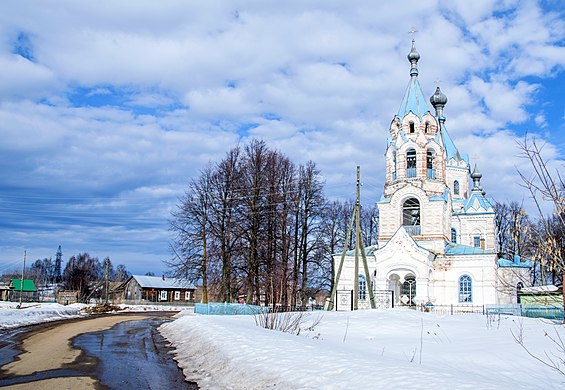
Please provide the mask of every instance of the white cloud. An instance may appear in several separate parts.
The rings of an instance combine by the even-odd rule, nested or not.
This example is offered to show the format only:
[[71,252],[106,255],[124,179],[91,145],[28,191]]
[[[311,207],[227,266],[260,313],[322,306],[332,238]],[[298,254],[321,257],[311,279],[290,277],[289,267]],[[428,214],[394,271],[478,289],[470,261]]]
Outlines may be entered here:
[[[4,76],[0,85],[0,177],[5,189],[20,188],[22,177],[32,193],[68,193],[85,200],[87,210],[109,210],[120,213],[115,230],[74,227],[78,234],[45,225],[45,235],[37,232],[38,248],[47,248],[45,241],[73,240],[73,249],[97,245],[94,232],[114,246],[120,237],[140,243],[140,258],[151,252],[146,246],[165,247],[167,232],[126,224],[137,215],[165,220],[176,197],[206,163],[220,159],[228,149],[252,137],[261,137],[297,162],[313,159],[322,170],[330,197],[352,197],[356,164],[362,166],[364,199],[378,200],[384,179],[384,152],[389,123],[398,108],[409,79],[409,30],[415,23],[421,85],[428,98],[433,92],[436,78],[449,100],[445,109],[448,129],[461,152],[478,156],[486,191],[503,200],[522,196],[514,166],[524,163],[517,159],[513,130],[531,118],[541,128],[553,126],[554,117],[540,100],[548,78],[563,70],[565,25],[557,12],[544,12],[536,2],[482,0],[469,3],[439,1],[361,2],[356,3],[288,1],[283,5],[260,2],[80,2],[68,0],[53,7],[50,1],[36,1],[23,7],[7,2],[0,3],[0,65]],[[26,32],[33,50],[34,63],[12,53],[19,32]],[[116,106],[86,107],[72,93],[79,91],[95,102],[107,96],[124,103]],[[6,239],[23,242],[16,234]],[[134,254],[129,247],[118,250]]]

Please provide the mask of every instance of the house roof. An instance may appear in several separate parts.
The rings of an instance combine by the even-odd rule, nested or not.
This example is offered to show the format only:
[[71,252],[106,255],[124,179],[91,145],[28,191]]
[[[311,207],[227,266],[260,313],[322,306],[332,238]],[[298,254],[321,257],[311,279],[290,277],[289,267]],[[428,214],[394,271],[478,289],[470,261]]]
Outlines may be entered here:
[[135,279],[142,288],[166,288],[173,289],[177,288],[186,289],[196,289],[195,285],[191,283],[186,280],[177,278],[162,277],[139,275],[132,275],[131,278]]
[[36,292],[37,291],[34,284],[33,280],[28,279],[24,279],[23,282],[23,290],[22,288],[21,279],[17,279],[15,278],[11,280],[11,284],[13,287],[14,291],[32,292]]
[[524,287],[519,291],[523,294],[538,294],[555,293],[559,293],[561,289],[561,288],[554,285],[546,285],[542,286]]

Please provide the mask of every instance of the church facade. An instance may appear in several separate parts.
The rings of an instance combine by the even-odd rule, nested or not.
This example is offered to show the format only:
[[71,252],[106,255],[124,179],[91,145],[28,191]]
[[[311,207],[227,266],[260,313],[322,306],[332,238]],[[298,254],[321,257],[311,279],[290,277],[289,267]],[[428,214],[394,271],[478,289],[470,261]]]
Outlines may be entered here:
[[[347,252],[337,287],[337,291],[353,291],[356,308],[370,308],[367,288],[372,288],[375,293],[392,291],[395,306],[410,306],[423,304],[452,305],[508,304],[517,302],[517,290],[525,280],[529,280],[530,264],[517,258],[512,260],[500,259],[497,254],[495,212],[481,185],[481,175],[476,166],[471,170],[469,158],[460,153],[447,131],[443,110],[448,100],[438,87],[429,100],[434,111],[431,110],[419,84],[417,63],[420,57],[412,40],[412,48],[408,56],[410,63],[410,80],[398,112],[392,119],[386,150],[386,177],[382,199],[378,202],[379,216],[378,245],[365,248],[368,270],[355,275],[355,269],[364,270],[362,265],[356,267],[353,251]],[[341,255],[335,255],[334,261],[337,270],[341,261]],[[340,308],[339,296],[335,307]]]

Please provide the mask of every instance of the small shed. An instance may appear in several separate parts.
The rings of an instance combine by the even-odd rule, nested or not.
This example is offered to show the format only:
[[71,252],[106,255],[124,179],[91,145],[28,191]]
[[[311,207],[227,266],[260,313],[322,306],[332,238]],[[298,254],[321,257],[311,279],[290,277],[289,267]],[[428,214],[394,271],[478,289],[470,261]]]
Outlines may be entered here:
[[11,301],[16,301],[20,300],[20,294],[22,295],[21,300],[26,302],[38,300],[38,294],[33,280],[29,279],[23,279],[23,286],[21,279],[13,278],[9,285],[10,292],[9,295]]
[[177,278],[170,278],[163,276],[159,277],[140,275],[133,275],[124,283],[123,290],[123,299],[125,303],[147,303],[151,302],[156,303],[174,303],[183,304],[194,303],[194,298],[196,287],[191,283],[185,280]]
[[563,288],[553,285],[546,285],[544,286],[524,287],[519,291],[520,302],[524,305],[536,305],[556,307],[563,307]]

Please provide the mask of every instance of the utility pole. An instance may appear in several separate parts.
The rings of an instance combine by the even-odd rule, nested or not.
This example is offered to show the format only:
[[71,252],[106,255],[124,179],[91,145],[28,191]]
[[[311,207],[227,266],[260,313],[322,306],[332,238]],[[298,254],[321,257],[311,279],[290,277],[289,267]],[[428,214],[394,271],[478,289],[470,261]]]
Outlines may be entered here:
[[110,261],[109,258],[106,258],[105,263],[105,304],[108,304],[108,298],[109,280],[109,265]]
[[334,309],[334,301],[336,297],[337,290],[347,250],[347,244],[350,240],[353,228],[353,224],[355,221],[355,245],[354,282],[354,288],[353,292],[354,296],[353,307],[354,311],[358,309],[359,277],[359,253],[361,253],[366,281],[366,286],[369,293],[370,303],[372,309],[376,308],[371,280],[370,276],[364,247],[362,239],[362,233],[360,225],[360,212],[361,208],[360,197],[360,167],[357,165],[356,198],[356,203],[351,218],[349,228],[347,232],[344,247],[336,276],[330,296],[330,300],[327,308],[328,312]]
[[22,272],[21,279],[20,290],[19,305],[16,307],[19,309],[23,308],[22,307],[23,286],[24,282],[24,274],[26,258],[26,250],[24,250],[24,254]]

